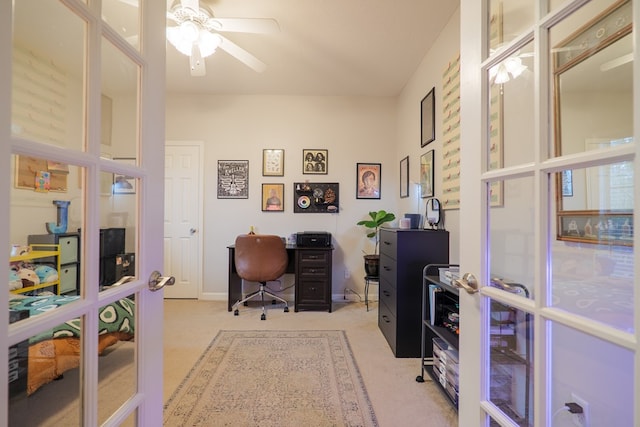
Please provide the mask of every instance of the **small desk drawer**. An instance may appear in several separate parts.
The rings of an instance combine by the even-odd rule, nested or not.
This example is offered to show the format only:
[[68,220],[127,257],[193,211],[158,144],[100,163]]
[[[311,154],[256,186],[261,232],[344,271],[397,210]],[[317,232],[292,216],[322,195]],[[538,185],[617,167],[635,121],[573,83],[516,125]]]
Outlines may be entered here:
[[319,281],[307,280],[302,284],[300,285],[299,294],[299,298],[306,303],[324,302],[326,298],[326,293],[327,285],[326,281]]
[[301,276],[306,277],[323,277],[321,278],[327,277],[327,270],[328,270],[326,265],[303,265],[299,271]]
[[311,264],[326,264],[328,261],[328,257],[331,256],[330,251],[301,250],[299,256],[299,261],[302,265]]
[[380,303],[378,308],[379,312],[378,324],[379,328],[385,337],[393,352],[396,353],[396,344],[397,322],[396,318],[384,303]]
[[396,290],[390,283],[383,279],[384,280],[380,280],[379,287],[379,300],[385,303],[385,304],[394,316],[397,316],[397,310],[396,312],[397,302],[397,297]]
[[380,252],[381,256],[383,254],[395,259],[397,258],[397,232],[394,232],[382,229],[380,231],[380,243],[379,241]]
[[380,270],[379,274],[382,279],[387,281],[395,287],[397,280],[397,261],[391,258],[386,255],[380,255]]

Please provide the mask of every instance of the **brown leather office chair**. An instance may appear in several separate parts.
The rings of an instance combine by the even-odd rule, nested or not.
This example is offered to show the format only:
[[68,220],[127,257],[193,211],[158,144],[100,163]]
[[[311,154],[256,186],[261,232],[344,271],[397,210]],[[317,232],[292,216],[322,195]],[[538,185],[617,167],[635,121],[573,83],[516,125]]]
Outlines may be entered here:
[[285,273],[288,262],[288,257],[284,243],[279,236],[267,235],[239,235],[235,241],[235,265],[239,277],[245,281],[260,282],[260,288],[234,304],[232,308],[235,315],[239,315],[238,306],[258,296],[262,299],[262,311],[261,320],[266,320],[265,294],[273,299],[285,303],[284,312],[289,312],[288,304],[286,300],[266,290],[266,282],[277,280]]

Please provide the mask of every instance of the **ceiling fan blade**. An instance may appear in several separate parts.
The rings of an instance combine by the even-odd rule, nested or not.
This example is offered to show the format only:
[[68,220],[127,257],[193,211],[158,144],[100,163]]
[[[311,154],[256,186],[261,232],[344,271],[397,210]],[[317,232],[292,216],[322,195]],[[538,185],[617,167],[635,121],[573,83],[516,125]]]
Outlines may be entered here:
[[266,64],[265,64],[253,55],[244,49],[232,42],[228,39],[224,37],[219,35],[221,37],[222,41],[219,46],[222,49],[257,72],[263,72],[266,68]]
[[207,21],[206,26],[209,29],[222,32],[238,32],[249,33],[272,34],[280,32],[280,28],[278,23],[275,19],[267,18],[212,18]]
[[189,8],[196,12],[200,11],[199,10],[199,0],[181,0],[181,6],[185,8]]
[[139,0],[118,0],[122,3],[135,7],[139,7]]
[[189,58],[190,66],[190,71],[192,76],[204,76],[206,73],[206,69],[204,59],[201,54],[200,49],[196,42],[192,44],[192,50],[191,54]]
[[604,63],[600,65],[600,70],[604,72],[620,66],[633,61],[633,52],[628,54],[624,55]]

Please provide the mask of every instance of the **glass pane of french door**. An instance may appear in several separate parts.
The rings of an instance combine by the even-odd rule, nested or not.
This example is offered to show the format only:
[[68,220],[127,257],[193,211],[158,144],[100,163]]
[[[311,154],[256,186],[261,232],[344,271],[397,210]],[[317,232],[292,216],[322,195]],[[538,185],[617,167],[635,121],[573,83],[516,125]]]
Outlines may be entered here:
[[12,95],[12,118],[11,129],[13,136],[62,147],[80,150],[84,145],[85,122],[84,100],[85,46],[86,22],[59,1],[17,0],[14,4]]

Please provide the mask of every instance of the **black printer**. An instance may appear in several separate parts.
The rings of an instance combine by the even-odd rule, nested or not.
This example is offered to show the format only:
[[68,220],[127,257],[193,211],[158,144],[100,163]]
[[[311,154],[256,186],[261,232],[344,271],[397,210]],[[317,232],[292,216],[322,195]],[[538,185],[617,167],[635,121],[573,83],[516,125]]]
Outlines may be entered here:
[[296,245],[300,247],[330,247],[332,241],[331,234],[327,232],[313,231],[307,231],[303,232],[298,232],[296,236]]

